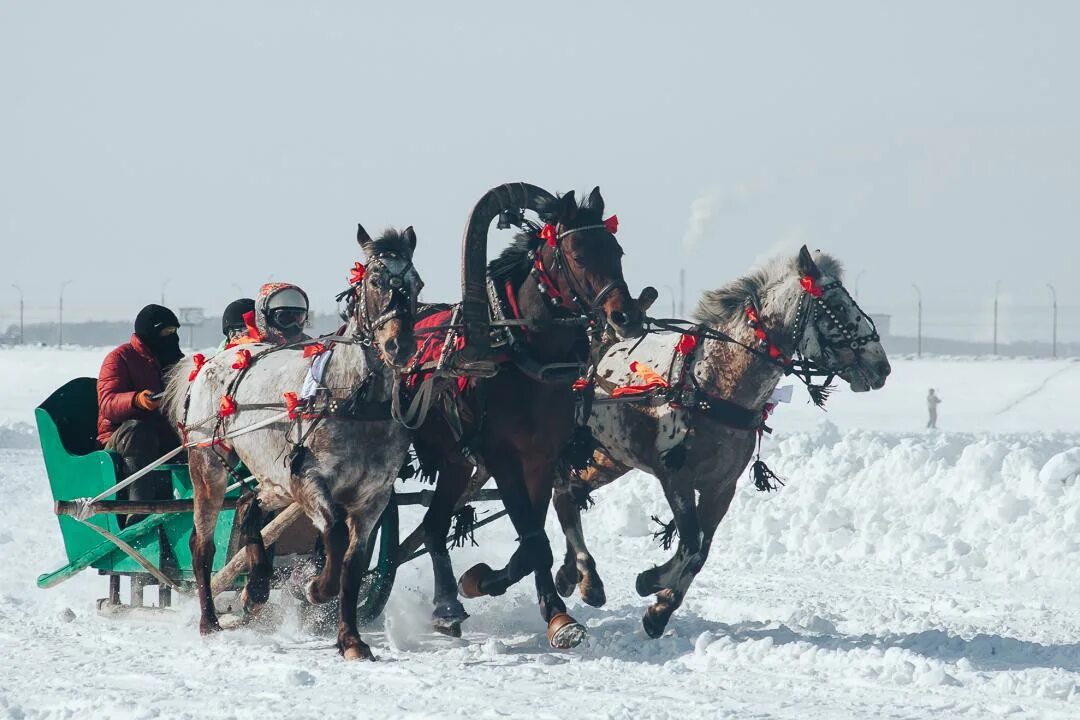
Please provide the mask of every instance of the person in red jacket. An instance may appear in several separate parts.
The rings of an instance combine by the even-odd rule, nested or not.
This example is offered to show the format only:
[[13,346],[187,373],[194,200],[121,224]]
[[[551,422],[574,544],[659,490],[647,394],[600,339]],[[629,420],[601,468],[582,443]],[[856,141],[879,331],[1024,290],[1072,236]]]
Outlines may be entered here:
[[[179,444],[179,439],[164,416],[156,412],[161,402],[153,397],[164,389],[164,372],[182,358],[177,331],[180,324],[173,312],[161,305],[145,306],[138,314],[130,341],[116,348],[107,355],[101,367],[97,384],[98,402],[98,441],[104,448],[115,451],[122,458],[121,474],[125,477],[148,465]],[[128,499],[135,501],[171,499],[172,493],[169,472],[153,472],[139,479],[128,490]],[[128,517],[129,523],[139,519]]]

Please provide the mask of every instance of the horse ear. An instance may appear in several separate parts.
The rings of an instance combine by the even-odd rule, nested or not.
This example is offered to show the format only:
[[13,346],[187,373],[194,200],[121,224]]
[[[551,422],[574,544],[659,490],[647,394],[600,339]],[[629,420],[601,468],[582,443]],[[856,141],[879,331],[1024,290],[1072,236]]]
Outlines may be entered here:
[[416,249],[417,239],[413,226],[409,226],[403,231],[402,235],[408,244],[411,253]]
[[563,195],[559,200],[556,221],[565,226],[570,225],[577,213],[578,207],[574,191],[572,190]]
[[602,215],[604,210],[604,201],[599,188],[597,185],[591,192],[586,202],[586,206]]
[[821,272],[814,261],[811,254],[804,244],[800,250],[798,258],[798,268],[801,275],[811,277],[816,279],[821,276]]
[[357,226],[357,242],[362,248],[373,241],[362,225],[358,223]]

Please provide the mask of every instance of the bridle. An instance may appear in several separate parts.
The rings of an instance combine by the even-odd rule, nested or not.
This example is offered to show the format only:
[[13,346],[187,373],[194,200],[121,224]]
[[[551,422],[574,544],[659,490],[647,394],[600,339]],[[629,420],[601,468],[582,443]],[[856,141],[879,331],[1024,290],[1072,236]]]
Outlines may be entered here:
[[[611,233],[606,224],[594,224],[555,232],[550,225],[544,226],[543,230],[533,227],[534,234],[552,248],[553,261],[551,270],[563,281],[569,295],[569,299],[581,315],[592,317],[602,314],[602,304],[611,293],[621,289],[629,296],[629,290],[624,278],[611,281],[590,297],[585,283],[575,274],[565,256],[562,246],[562,239],[574,233],[590,230],[601,230]],[[564,295],[552,278],[543,261],[541,245],[529,253],[533,266],[530,272],[537,281],[539,289],[553,307],[571,310]]]
[[[811,389],[825,390],[833,379],[855,369],[851,363],[840,363],[838,351],[843,347],[852,350],[856,359],[866,345],[881,340],[872,318],[861,309],[839,280],[820,286],[812,275],[805,275],[799,280],[803,291],[800,297],[792,330],[791,342],[795,357],[786,357],[771,340],[768,332],[760,322],[760,308],[756,297],[747,297],[745,310],[748,322],[760,344],[757,352],[785,369],[785,374],[794,374],[806,384],[816,402],[818,397]],[[821,357],[814,360],[807,355],[807,346],[811,338],[807,330],[812,326],[818,329],[816,335]],[[840,293],[850,302],[845,304],[848,315],[843,318],[841,310],[828,303],[827,298]],[[871,332],[863,334],[856,333],[860,320],[864,320]],[[812,383],[814,377],[825,377],[824,383],[816,385]]]
[[[391,320],[398,319],[410,322],[415,315],[417,296],[424,285],[411,260],[392,252],[382,252],[370,257],[366,267],[358,263],[354,266],[352,283],[349,288],[338,295],[338,301],[350,296],[351,314],[356,320],[356,328],[353,332],[353,338],[368,344],[372,343],[377,330]],[[374,312],[368,306],[366,284],[372,281],[373,274],[371,270],[376,267],[381,268],[386,276],[389,292],[382,306]],[[400,263],[401,268],[395,272],[392,266]]]

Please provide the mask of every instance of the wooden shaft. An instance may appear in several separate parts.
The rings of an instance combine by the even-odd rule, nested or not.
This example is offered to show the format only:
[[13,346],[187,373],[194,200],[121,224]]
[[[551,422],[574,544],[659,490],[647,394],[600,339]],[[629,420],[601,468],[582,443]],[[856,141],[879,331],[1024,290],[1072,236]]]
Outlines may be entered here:
[[[144,515],[164,513],[174,513],[193,512],[193,499],[181,499],[179,500],[149,501],[144,502],[130,501],[108,501],[104,500],[95,502],[91,504],[92,515],[101,514],[133,514]],[[54,502],[54,514],[59,515],[77,515],[77,503],[73,501],[66,501],[62,500]],[[224,500],[223,509],[235,509],[238,498],[228,498]]]
[[[211,584],[211,594],[215,596],[230,588],[237,577],[247,570],[246,548],[241,548],[213,578]],[[283,533],[290,526],[305,513],[298,503],[293,503],[280,513],[262,529],[261,533],[264,545],[272,545]]]

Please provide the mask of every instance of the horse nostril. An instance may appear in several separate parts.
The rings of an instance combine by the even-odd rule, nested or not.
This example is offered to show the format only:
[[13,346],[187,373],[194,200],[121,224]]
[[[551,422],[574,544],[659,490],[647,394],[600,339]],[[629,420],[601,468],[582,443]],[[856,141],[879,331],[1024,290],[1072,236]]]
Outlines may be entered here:
[[383,348],[385,353],[390,356],[396,356],[398,352],[399,348],[398,340],[393,337],[386,340],[383,344]]
[[610,319],[615,325],[619,326],[623,326],[627,324],[628,319],[626,313],[619,311],[614,311],[610,313]]

